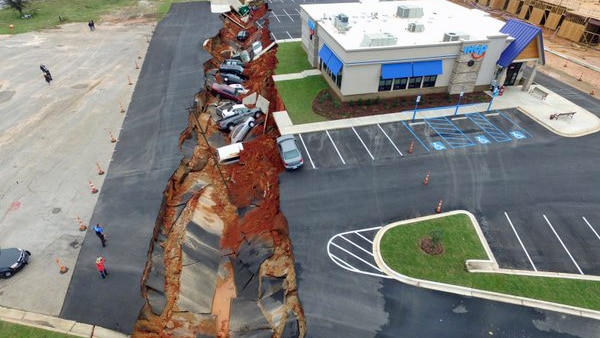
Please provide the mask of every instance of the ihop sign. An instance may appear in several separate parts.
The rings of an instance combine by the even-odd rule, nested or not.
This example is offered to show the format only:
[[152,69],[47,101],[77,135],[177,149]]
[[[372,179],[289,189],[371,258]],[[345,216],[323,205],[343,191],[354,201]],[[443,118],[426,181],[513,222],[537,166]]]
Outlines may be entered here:
[[465,46],[463,50],[464,54],[470,54],[473,59],[476,60],[482,59],[484,57],[488,47],[487,45],[479,44],[477,45]]

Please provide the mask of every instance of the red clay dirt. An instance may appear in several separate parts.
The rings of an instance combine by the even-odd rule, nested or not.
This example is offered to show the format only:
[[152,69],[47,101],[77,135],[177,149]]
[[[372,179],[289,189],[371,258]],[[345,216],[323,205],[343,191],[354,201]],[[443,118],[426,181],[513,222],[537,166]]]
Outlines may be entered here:
[[[206,113],[209,105],[218,101],[204,89],[197,96],[198,108],[190,113],[188,128],[181,132],[180,143],[195,142],[193,152],[183,160],[167,184],[152,243],[148,255],[148,260],[142,281],[142,293],[146,301],[135,327],[133,337],[194,337],[199,334],[221,337],[231,336],[230,303],[237,295],[233,280],[234,270],[229,263],[221,264],[219,274],[214,281],[215,289],[210,313],[196,313],[177,307],[182,273],[182,246],[186,233],[186,225],[200,216],[216,232],[220,232],[220,249],[223,257],[236,257],[243,243],[260,242],[267,234],[274,244],[273,254],[260,264],[258,276],[262,280],[269,277],[281,279],[284,292],[283,308],[276,313],[270,313],[259,305],[261,313],[270,324],[273,338],[290,333],[283,330],[290,314],[295,317],[297,336],[303,337],[305,333],[304,314],[298,298],[293,258],[286,220],[280,210],[278,176],[283,170],[275,140],[279,135],[272,116],[268,113],[252,131],[253,139],[245,142],[239,163],[226,166],[216,164],[215,146],[206,142],[213,135],[221,133],[210,120],[210,115]],[[264,20],[263,28],[258,31],[252,22],[268,12],[266,6],[262,4],[251,15],[248,23],[243,23],[235,13],[231,12],[225,17],[223,29],[203,47],[214,57],[205,64],[206,70],[213,68],[238,50],[235,35],[244,28],[261,40],[264,49],[271,44],[268,28],[268,20]],[[268,100],[270,112],[283,110],[284,106],[275,88],[272,75],[277,63],[275,46],[259,58],[247,64],[245,74],[250,78],[244,83],[247,88]],[[164,276],[164,296],[156,283],[156,276]],[[157,253],[162,253],[163,270],[156,260]],[[238,214],[238,210],[246,210],[242,217]],[[241,48],[251,44],[250,38]],[[261,291],[255,290],[260,301]]]

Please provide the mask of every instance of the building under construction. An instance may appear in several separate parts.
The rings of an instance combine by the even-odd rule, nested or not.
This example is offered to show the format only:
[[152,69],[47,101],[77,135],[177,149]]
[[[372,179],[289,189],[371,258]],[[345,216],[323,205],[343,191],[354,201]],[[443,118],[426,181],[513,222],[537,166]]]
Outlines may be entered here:
[[496,10],[500,10],[536,25],[555,31],[557,36],[565,38],[572,41],[590,46],[597,46],[600,42],[600,2],[597,0],[473,0],[478,4]]

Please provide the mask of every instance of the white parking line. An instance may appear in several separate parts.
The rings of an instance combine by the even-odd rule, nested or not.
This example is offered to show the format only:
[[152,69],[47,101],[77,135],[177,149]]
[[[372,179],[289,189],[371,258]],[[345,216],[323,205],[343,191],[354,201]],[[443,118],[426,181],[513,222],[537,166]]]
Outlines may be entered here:
[[596,236],[600,241],[600,236],[596,231],[591,225],[585,217],[582,217],[582,218],[588,226]]
[[299,10],[296,8],[295,9],[295,10],[298,14],[299,16],[301,14]]
[[352,256],[358,260],[362,262],[376,270],[380,272],[382,272],[378,267],[372,264],[358,256],[349,251],[333,242],[331,242],[331,246],[332,245],[343,251]]
[[360,246],[346,238],[342,235],[338,236],[343,239],[353,245],[369,255],[373,257],[373,254]]
[[344,165],[346,165],[346,163],[342,157],[338,149],[329,133],[327,129],[326,131],[325,131],[333,145],[339,157]]
[[294,22],[294,20],[288,12],[284,9],[283,8],[283,12],[289,17],[292,22]]
[[273,41],[277,41],[277,40],[274,34],[271,32],[270,35],[272,36],[273,40]]
[[531,258],[529,254],[519,236],[512,222],[507,213],[508,212],[504,212],[505,215],[512,229],[518,240],[528,259],[534,270],[535,271],[537,272],[538,271]]
[[272,16],[273,16],[277,19],[280,24],[281,22],[281,21],[278,17],[278,15],[273,12],[272,11]]
[[287,30],[286,32],[290,39],[294,39],[293,38],[289,32]]
[[557,233],[552,225],[549,221],[547,217],[543,213],[543,218],[544,218],[559,241],[576,267],[580,274],[584,274],[575,260]]
[[374,159],[374,157],[369,150],[366,145],[363,141],[362,139],[357,132],[353,126],[352,129],[358,138],[369,155],[372,159],[373,161]]
[[365,240],[372,244],[373,244],[373,241],[365,237],[358,232],[355,232],[355,234],[361,237]]
[[402,157],[403,155],[403,154],[399,149],[388,135],[380,125],[381,124],[377,124],[377,125],[382,132],[383,132],[386,137],[390,142],[396,150]]
[[299,134],[300,140],[301,138],[301,143],[302,143],[304,148],[306,152],[310,162],[314,170],[315,168],[316,170],[316,166],[315,166],[311,156],[301,135],[302,134]]
[[351,265],[340,258],[332,254],[330,254],[330,257],[335,261],[336,261],[341,264],[345,266],[352,271],[359,271],[359,270]]

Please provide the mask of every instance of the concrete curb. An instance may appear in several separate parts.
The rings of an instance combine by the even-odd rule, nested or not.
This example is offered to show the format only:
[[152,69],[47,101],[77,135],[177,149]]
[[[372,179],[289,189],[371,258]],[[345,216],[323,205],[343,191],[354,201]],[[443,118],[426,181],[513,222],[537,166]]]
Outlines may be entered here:
[[0,320],[3,321],[41,329],[71,335],[81,337],[112,338],[123,338],[129,336],[116,331],[93,325],[81,323],[47,315],[34,313],[0,306]]
[[[600,311],[582,308],[544,301],[481,290],[460,286],[430,281],[418,279],[403,275],[394,271],[384,262],[379,248],[381,239],[388,230],[397,226],[409,224],[421,221],[459,214],[467,215],[470,218],[486,252],[490,249],[482,234],[480,227],[473,214],[467,211],[460,210],[450,212],[421,217],[413,219],[401,221],[386,225],[377,233],[373,242],[373,251],[376,264],[384,273],[401,282],[411,285],[424,288],[467,296],[497,301],[519,305],[539,308],[578,316],[600,320]],[[495,264],[495,259],[492,254],[489,261],[480,261],[492,266]],[[534,272],[530,273],[535,276],[541,276]]]
[[522,113],[526,115],[551,132],[564,137],[573,138],[580,137],[592,134],[600,131],[600,126],[588,130],[573,134],[567,134],[560,131],[552,126],[541,119],[536,115],[528,111],[524,108],[520,106],[515,108]]

